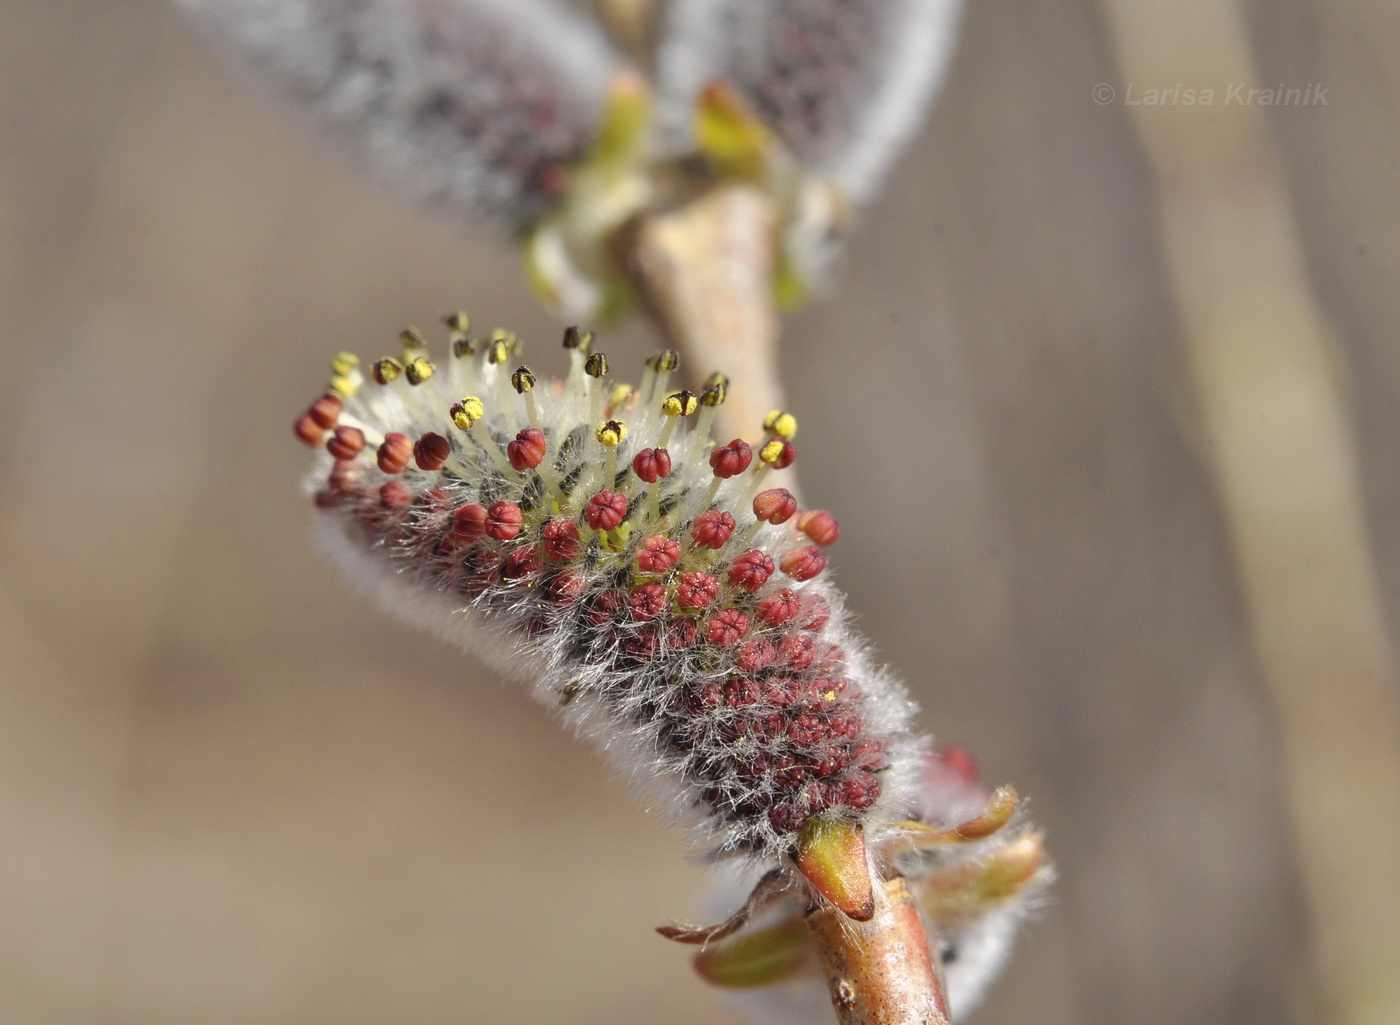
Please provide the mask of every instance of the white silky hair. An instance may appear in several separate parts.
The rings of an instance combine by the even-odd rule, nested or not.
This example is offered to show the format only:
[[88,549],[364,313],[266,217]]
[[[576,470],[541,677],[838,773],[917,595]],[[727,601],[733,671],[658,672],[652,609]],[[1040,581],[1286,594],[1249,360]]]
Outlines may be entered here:
[[[467,214],[518,230],[529,224],[551,201],[521,169],[522,160],[577,160],[594,139],[610,76],[624,66],[624,59],[595,22],[563,0],[174,0],[204,25],[256,85],[289,101],[313,127],[328,128],[341,148],[380,180],[459,217]],[[831,107],[813,139],[775,128],[808,171],[834,183],[856,205],[869,201],[920,122],[952,53],[962,0],[678,0],[666,5],[656,59],[657,149],[671,154],[689,150],[697,95],[709,78],[727,78],[745,98],[804,88]],[[520,135],[462,124],[461,105],[498,106],[519,90],[501,90],[506,75],[532,96],[557,100],[555,135],[526,130]],[[783,52],[783,38],[796,31],[827,45],[812,57],[843,69],[839,83],[800,83],[806,64]],[[853,43],[822,32],[827,19],[837,16],[859,19],[868,31]],[[472,52],[470,40],[491,40],[485,51]],[[435,37],[460,45],[433,47]]]
[[832,49],[814,57],[847,62],[845,81],[821,94],[833,107],[817,138],[803,138],[772,124],[809,171],[835,182],[853,204],[865,203],[876,193],[891,165],[918,126],[950,60],[962,5],[958,0],[689,0],[670,5],[658,60],[658,122],[663,146],[683,150],[688,144],[695,97],[705,82],[716,77],[729,80],[746,100],[783,92],[797,72],[783,63],[783,39],[791,32],[805,32],[822,40],[825,22],[835,15],[867,18],[873,31],[859,52],[840,53],[840,41],[825,37]]
[[[666,701],[707,684],[723,685],[735,671],[732,653],[663,647],[651,660],[632,660],[625,651],[643,623],[594,623],[578,613],[582,604],[614,587],[618,568],[632,565],[643,531],[621,552],[581,556],[569,565],[582,584],[577,598],[560,604],[533,588],[500,581],[461,594],[456,577],[442,578],[416,546],[433,542],[442,524],[411,518],[405,540],[391,541],[364,528],[355,503],[322,512],[321,545],[386,611],[439,635],[525,684],[576,733],[589,739],[641,791],[691,829],[694,845],[707,853],[771,867],[796,841],[764,816],[741,815],[704,799],[706,767],[731,763],[732,753],[719,738],[731,709],[690,713],[705,728],[702,739],[680,747],[666,741]],[[816,578],[790,584],[797,597],[820,599],[829,610],[825,624],[805,632],[841,653],[842,676],[858,688],[857,706],[867,734],[880,740],[887,752],[877,801],[860,815],[868,832],[877,839],[911,809],[927,742],[912,728],[916,708],[902,684],[877,660],[857,632],[829,569]],[[456,358],[419,388],[368,386],[346,401],[345,411],[377,439],[394,430],[416,437],[443,429],[455,440],[451,476],[415,475],[412,487],[423,490],[436,480],[453,505],[508,496],[524,502],[524,478],[503,476],[482,449],[452,425],[448,410],[461,388],[493,390],[500,373],[478,354],[464,361]],[[555,452],[551,474],[586,490],[603,483],[596,447],[569,441],[589,437],[590,404],[584,388],[541,381],[537,385],[539,423]],[[715,478],[711,470],[709,434],[682,428],[668,442],[675,469],[657,487],[682,504],[695,501]],[[651,403],[631,416],[630,432],[617,449],[620,466],[661,430],[661,404]],[[808,540],[790,520],[781,525],[758,522],[746,543],[775,556]],[[713,494],[714,505],[741,520],[750,519],[747,478],[725,480]],[[474,437],[493,435],[503,442],[519,427],[518,410],[495,405],[473,429]],[[746,798],[772,800],[778,786],[770,775],[744,783],[726,769],[734,809]],[[312,494],[326,481],[333,459],[322,449],[307,485]],[[389,480],[380,470],[362,465],[367,484]]]
[[[530,687],[535,699],[561,715],[567,728],[591,742],[646,801],[691,830],[691,842],[702,853],[762,874],[792,845],[792,837],[778,834],[764,824],[741,835],[729,823],[698,812],[698,783],[688,778],[684,757],[668,750],[659,738],[661,723],[631,714],[658,681],[643,679],[672,672],[673,665],[658,670],[634,669],[626,679],[608,658],[579,658],[577,631],[549,629],[527,640],[515,628],[529,599],[500,605],[509,588],[496,589],[469,601],[449,591],[424,586],[406,565],[384,550],[366,547],[350,523],[338,516],[320,516],[316,533],[320,547],[358,589],[389,613],[452,644],[516,682]],[[830,606],[830,618],[819,636],[844,649],[847,673],[865,692],[861,706],[869,731],[888,741],[888,767],[881,775],[881,796],[863,816],[867,831],[877,838],[914,806],[920,766],[929,742],[910,728],[917,708],[899,682],[875,663],[866,643],[850,629],[840,592],[822,581],[809,581],[804,592],[820,594]],[[619,701],[619,694],[638,694],[637,702]],[[566,690],[576,696],[563,705],[559,698]],[[727,669],[712,670],[721,679]]]
[[[596,25],[564,4],[545,0],[175,0],[209,32],[258,87],[286,101],[314,127],[329,129],[337,145],[381,181],[457,216],[469,214],[519,231],[550,202],[522,169],[528,162],[577,160],[593,140],[610,77],[622,58]],[[530,102],[552,101],[557,121],[544,131],[529,122],[530,110],[509,111],[507,102],[517,95]],[[468,122],[505,114],[488,124]]]

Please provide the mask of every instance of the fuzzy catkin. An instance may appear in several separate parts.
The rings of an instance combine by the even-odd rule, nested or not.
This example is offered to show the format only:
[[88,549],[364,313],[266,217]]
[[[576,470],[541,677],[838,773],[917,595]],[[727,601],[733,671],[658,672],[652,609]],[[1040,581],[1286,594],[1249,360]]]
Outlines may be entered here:
[[863,204],[875,194],[891,164],[918,126],[951,55],[961,3],[957,0],[691,0],[668,6],[659,60],[659,106],[664,140],[683,148],[689,136],[692,99],[704,82],[717,78],[729,81],[762,122],[776,133],[807,170],[836,182],[850,201]]
[[[377,382],[363,381],[343,355],[331,390],[298,421],[297,434],[323,450],[309,479],[328,551],[395,614],[437,632],[531,685],[535,694],[687,824],[702,850],[769,863],[790,852],[805,821],[817,814],[860,820],[869,835],[908,812],[922,741],[911,731],[912,702],[852,630],[815,538],[829,543],[837,531],[831,515],[803,515],[773,479],[796,451],[791,439],[775,433],[751,447],[738,439],[720,445],[687,423],[723,399],[725,384],[717,381],[700,397],[666,389],[675,353],[654,359],[638,389],[618,386],[585,370],[604,371],[607,360],[574,339],[567,381],[537,381],[526,367],[515,368],[517,341],[502,333],[487,343],[457,337],[456,354],[438,368],[413,343],[398,359],[375,364]],[[789,416],[768,425],[790,435],[796,426]]]
[[178,0],[223,47],[234,54],[256,85],[279,95],[316,125],[329,130],[336,141],[381,180],[455,215],[465,211],[516,232],[561,198],[566,167],[578,161],[593,142],[610,78],[622,60],[596,25],[561,3],[543,0]]

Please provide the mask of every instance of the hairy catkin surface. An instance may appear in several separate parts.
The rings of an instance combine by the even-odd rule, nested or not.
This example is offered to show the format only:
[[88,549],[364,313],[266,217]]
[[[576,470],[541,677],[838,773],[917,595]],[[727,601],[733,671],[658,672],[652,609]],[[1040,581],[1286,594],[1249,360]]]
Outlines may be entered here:
[[[792,460],[793,443],[778,432],[754,449],[738,440],[716,447],[706,432],[683,424],[724,398],[722,381],[698,397],[665,390],[674,354],[660,354],[638,389],[619,388],[583,370],[598,363],[575,344],[568,381],[536,383],[526,367],[511,371],[513,340],[504,335],[487,343],[462,338],[446,368],[435,367],[415,349],[374,369],[383,384],[364,382],[342,356],[333,388],[297,424],[302,440],[324,446],[309,481],[329,551],[394,612],[455,641],[520,678],[648,792],[668,803],[706,851],[770,860],[790,851],[803,824],[815,813],[859,819],[869,831],[906,813],[921,742],[909,729],[913,708],[901,686],[876,664],[851,628],[840,595],[827,580],[820,546],[836,536],[830,514],[801,514],[783,489],[763,487],[771,470]],[[791,418],[769,424],[792,434]],[[655,476],[658,453],[671,470]]]
[[710,79],[725,79],[810,171],[835,180],[849,200],[862,204],[876,192],[892,162],[916,129],[951,54],[960,5],[959,0],[694,0],[668,7],[660,60],[659,85],[663,135],[682,146],[689,132],[690,106],[697,88]]
[[486,221],[520,231],[560,197],[566,166],[578,161],[593,141],[609,78],[622,61],[594,23],[550,0],[178,0],[239,62],[258,86],[283,97],[383,180],[451,212],[469,211]]

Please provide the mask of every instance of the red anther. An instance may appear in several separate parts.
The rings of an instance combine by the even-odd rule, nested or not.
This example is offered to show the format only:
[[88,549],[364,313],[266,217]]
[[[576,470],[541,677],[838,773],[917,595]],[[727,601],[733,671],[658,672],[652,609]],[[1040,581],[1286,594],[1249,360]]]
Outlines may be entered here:
[[819,595],[810,594],[802,596],[798,619],[802,629],[814,632],[819,631],[830,619],[830,608],[826,600]]
[[520,431],[514,440],[507,444],[507,456],[512,467],[516,470],[522,472],[528,469],[535,469],[543,460],[547,450],[547,444],[543,432],[537,428],[527,428]]
[[773,663],[776,654],[774,646],[768,641],[760,637],[744,641],[736,650],[734,660],[736,668],[744,672],[753,674],[765,669]]
[[653,484],[670,474],[672,467],[672,462],[667,449],[653,449],[647,448],[637,453],[633,460],[632,467],[637,476],[646,483]]
[[386,510],[393,512],[398,512],[408,509],[413,503],[413,493],[402,481],[388,481],[379,488],[380,505]]
[[719,580],[712,574],[700,572],[690,572],[681,575],[676,592],[677,603],[680,608],[688,610],[698,610],[709,606],[719,594]]
[[975,784],[979,781],[980,774],[978,765],[973,755],[966,748],[959,745],[949,745],[937,751],[937,757],[947,769],[951,771],[960,782],[970,785]]
[[797,500],[787,489],[776,488],[763,491],[756,495],[751,505],[756,519],[776,525],[784,523],[797,512]]
[[778,757],[774,763],[775,767],[774,781],[782,790],[789,791],[798,789],[808,778],[810,774],[808,767],[791,754],[785,754]]
[[769,812],[769,822],[778,833],[798,833],[806,826],[807,815],[794,803],[784,802],[772,808]]
[[500,577],[500,572],[504,559],[501,553],[494,548],[483,547],[473,549],[464,561],[464,567],[478,579],[470,582],[478,586],[497,582]]
[[511,552],[506,558],[503,568],[503,576],[507,579],[516,579],[537,573],[543,569],[544,563],[544,557],[539,545],[528,545]]
[[736,772],[739,777],[750,783],[759,781],[770,768],[772,760],[767,754],[760,752],[751,759],[738,765]]
[[706,635],[710,643],[720,646],[729,646],[735,644],[747,634],[749,627],[748,617],[736,609],[729,609],[721,612],[709,620],[706,627]]
[[776,713],[765,715],[755,716],[752,722],[751,731],[756,741],[762,744],[770,744],[784,736],[785,722],[783,715]]
[[782,439],[770,439],[770,441],[775,440],[781,440],[782,446],[776,458],[771,463],[773,468],[779,470],[784,469],[791,465],[795,458],[796,451],[794,445],[790,440]]
[[758,619],[765,625],[771,627],[778,627],[790,620],[800,609],[800,600],[792,590],[785,588],[762,599],[757,604],[755,611]]
[[820,549],[812,545],[788,551],[780,557],[779,564],[784,573],[796,580],[803,581],[811,579],[820,573],[825,566],[825,558]]
[[837,540],[840,530],[838,522],[828,510],[813,510],[804,513],[797,519],[797,527],[815,543],[823,547],[829,546]]
[[616,617],[619,610],[627,605],[626,595],[621,590],[610,589],[595,595],[587,600],[586,618],[592,626],[602,626],[612,622]]
[[878,778],[866,771],[858,771],[841,778],[839,794],[841,804],[857,810],[866,810],[878,800],[881,788]]
[[313,402],[307,410],[307,415],[320,427],[327,430],[333,429],[336,425],[343,408],[343,403],[339,396],[327,393]]
[[677,617],[671,621],[668,626],[665,639],[667,647],[673,650],[679,650],[688,648],[694,645],[699,637],[699,624],[696,619],[689,617]]
[[748,468],[752,461],[752,451],[749,445],[740,439],[735,439],[726,445],[712,450],[709,457],[709,462],[716,477],[729,478],[741,473]]
[[746,552],[737,557],[728,572],[728,580],[730,584],[749,592],[755,592],[765,584],[774,571],[774,562],[766,553],[755,549]]
[[720,706],[724,700],[723,688],[718,682],[710,681],[693,688],[688,693],[686,699],[686,706],[693,714],[701,714],[712,711]]
[[730,677],[723,685],[724,700],[726,705],[736,709],[748,707],[757,703],[761,696],[761,689],[755,681],[742,677]]
[[413,443],[405,434],[392,432],[386,435],[377,452],[377,463],[381,471],[387,474],[397,474],[404,470],[413,454]]
[[573,602],[582,596],[587,588],[587,580],[584,574],[572,569],[563,569],[554,576],[549,584],[549,594],[552,600],[561,604]]
[[650,661],[661,646],[663,636],[658,624],[647,624],[635,632],[627,641],[625,646],[628,654],[633,658],[639,661]]
[[585,520],[592,529],[600,531],[610,531],[616,529],[627,515],[628,505],[626,497],[620,493],[604,490],[592,496],[583,512]]
[[831,714],[830,723],[830,729],[833,737],[843,738],[849,741],[859,736],[864,726],[864,720],[859,714],[847,708],[840,708]]
[[339,505],[343,497],[343,492],[328,488],[317,489],[313,496],[313,501],[316,507],[322,509],[330,509]]
[[662,573],[669,571],[679,559],[680,547],[678,542],[663,535],[655,535],[645,539],[637,555],[638,566],[643,572]]
[[337,460],[353,460],[365,446],[365,439],[362,431],[356,428],[343,425],[335,428],[333,436],[326,442],[326,450]]
[[717,550],[725,545],[735,530],[736,521],[728,511],[710,510],[697,517],[692,527],[691,536],[697,545]]
[[553,519],[544,525],[542,532],[545,550],[549,557],[557,561],[572,561],[577,555],[580,548],[580,533],[577,523],[572,520],[562,519]]
[[804,692],[804,686],[801,680],[790,676],[775,676],[765,683],[765,698],[773,705],[780,708],[784,708],[795,704],[802,696]]
[[451,507],[452,499],[451,493],[442,488],[434,488],[426,491],[419,497],[419,504],[423,512],[430,515],[445,513]]
[[521,530],[523,515],[519,506],[511,502],[502,500],[494,503],[489,507],[485,528],[486,534],[498,541],[509,541],[518,536]]
[[635,619],[642,621],[652,620],[665,611],[667,601],[664,587],[660,584],[652,582],[639,585],[632,590],[628,602]]
[[361,477],[360,467],[352,461],[336,459],[328,478],[328,484],[331,490],[337,492],[344,492],[357,484]]
[[851,763],[860,769],[872,771],[882,768],[885,764],[885,746],[883,742],[875,737],[867,735],[857,739],[851,748]]
[[488,512],[485,507],[477,503],[467,503],[457,509],[453,515],[452,535],[460,542],[467,543],[475,541],[482,537],[486,532]]
[[310,447],[319,447],[326,432],[314,419],[309,412],[302,414],[294,424],[294,432],[301,441]]
[[838,794],[835,788],[829,787],[818,781],[812,781],[807,784],[800,793],[799,797],[805,804],[809,815],[818,814],[837,802]]
[[816,645],[812,638],[805,634],[792,634],[783,638],[777,647],[776,662],[792,670],[803,670],[809,668],[814,660]]
[[[816,661],[821,667],[822,672],[839,674],[843,672],[846,658],[844,650],[838,645],[818,643],[816,650]],[[843,688],[857,690],[843,677],[840,681]]]
[[430,472],[442,469],[452,450],[450,441],[443,436],[434,432],[425,432],[413,446],[413,455],[419,468]]
[[796,748],[809,748],[827,739],[829,732],[826,724],[818,715],[803,713],[791,718],[787,725],[787,737]]

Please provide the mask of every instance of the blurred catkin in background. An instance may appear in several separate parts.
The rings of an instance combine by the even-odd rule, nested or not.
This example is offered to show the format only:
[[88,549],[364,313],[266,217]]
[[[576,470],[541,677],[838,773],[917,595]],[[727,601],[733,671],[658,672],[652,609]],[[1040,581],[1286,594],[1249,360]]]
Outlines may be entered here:
[[[243,92],[163,3],[17,0],[0,10],[0,333],[9,369],[0,454],[0,820],[0,1019],[39,1022],[447,1021],[523,1017],[536,1021],[720,1020],[725,1013],[649,928],[702,886],[671,833],[516,691],[351,597],[311,552],[288,425],[332,347],[371,349],[406,325],[461,306],[551,349],[558,331],[526,291],[512,247],[391,204]],[[1238,584],[1241,526],[1203,422],[1199,353],[1174,206],[1186,187],[1163,170],[1154,132],[1208,138],[1228,109],[1128,107],[1126,88],[1207,87],[1207,66],[1188,43],[1211,23],[1186,20],[1133,49],[1132,18],[1108,5],[986,3],[971,4],[949,81],[932,119],[853,238],[832,293],[786,326],[783,374],[803,429],[804,488],[845,527],[837,571],[868,634],[909,680],[937,737],[976,749],[988,776],[1021,784],[1052,835],[1063,880],[981,1020],[1275,1023],[1313,1017],[1312,953],[1343,909],[1303,889],[1313,870],[1279,737],[1297,736],[1269,699],[1281,670],[1259,651],[1260,608]],[[1296,278],[1333,328],[1337,403],[1359,503],[1350,513],[1376,583],[1365,634],[1383,652],[1400,615],[1398,402],[1400,159],[1394,56],[1400,33],[1378,7],[1250,4],[1238,11],[1260,83],[1321,84],[1326,103],[1248,110],[1254,131],[1272,134],[1268,168],[1231,178],[1243,194],[1292,211]],[[608,337],[613,358],[637,359],[652,343],[638,325]],[[1397,894],[1373,899],[1375,922],[1393,928]],[[1250,271],[1232,262],[1203,283],[1225,289]],[[1380,672],[1373,683],[1382,709],[1396,686]],[[1313,842],[1356,845],[1328,826]]]

